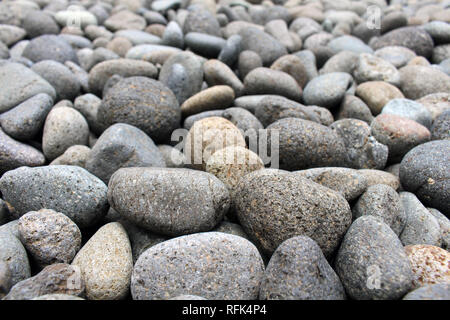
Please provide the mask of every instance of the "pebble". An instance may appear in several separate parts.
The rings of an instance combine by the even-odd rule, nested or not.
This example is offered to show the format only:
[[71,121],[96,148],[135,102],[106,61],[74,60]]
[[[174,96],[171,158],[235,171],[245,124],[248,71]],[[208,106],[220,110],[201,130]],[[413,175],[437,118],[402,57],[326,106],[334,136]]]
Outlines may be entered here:
[[422,286],[410,292],[405,296],[404,295],[403,300],[450,300],[450,284],[446,283],[439,283],[435,284]]
[[56,92],[56,101],[65,99],[72,100],[79,95],[80,91],[80,83],[73,72],[71,72],[69,68],[62,64],[55,61],[45,60],[34,64],[31,69],[52,85]]
[[8,202],[14,209],[19,217],[30,211],[37,211],[44,208],[51,209],[65,214],[81,228],[91,226],[98,221],[105,215],[108,208],[107,197],[107,187],[102,181],[94,176],[84,169],[76,166],[52,165],[53,166],[38,167],[34,168],[24,167],[9,171],[2,176],[0,180],[0,189],[4,200]]
[[98,110],[101,104],[102,100],[94,94],[87,93],[79,96],[75,99],[73,104],[73,108],[80,112],[88,123],[90,131],[91,131],[97,134],[102,134],[102,127],[97,118]]
[[131,29],[142,30],[146,27],[146,22],[144,18],[128,10],[122,10],[110,16],[104,22],[105,27],[112,31],[117,31],[125,29]]
[[248,300],[253,300],[257,298],[261,281],[264,274],[264,267],[262,259],[256,247],[249,241],[241,237],[219,232],[208,232],[178,237],[161,243],[150,248],[143,253],[134,266],[131,283],[131,293],[134,300],[152,300],[167,299],[184,294],[201,296],[209,300],[220,300],[227,299],[237,300],[241,299]]
[[437,220],[422,204],[415,195],[409,192],[401,192],[400,195],[406,215],[406,223],[404,229],[400,235],[400,239],[404,245],[426,244],[440,246],[441,244],[441,239],[440,226]]
[[432,119],[434,120],[447,109],[450,109],[450,93],[446,93],[442,92],[442,93],[429,94],[417,100],[416,101],[420,103],[426,107],[431,113],[432,115]]
[[370,81],[362,83],[357,86],[355,94],[365,102],[370,109],[373,115],[378,115],[386,104],[393,99],[400,99],[405,98],[402,92],[396,87],[388,83],[381,81]]
[[315,241],[306,236],[297,236],[284,241],[276,250],[273,254],[265,271],[260,290],[259,298],[262,300],[344,300],[346,297],[345,291],[339,278],[327,261],[320,248]]
[[0,112],[4,112],[9,110],[35,95],[42,93],[48,94],[53,100],[56,96],[55,89],[44,79],[30,69],[18,63],[7,63],[3,64],[0,64],[0,86],[2,89],[2,94],[0,97]]
[[357,170],[347,168],[327,167],[325,168],[316,168],[298,171],[294,172],[298,175],[311,180],[335,191],[341,193],[344,198],[349,202],[356,199],[367,190],[367,182],[364,176],[360,175]]
[[400,74],[396,68],[391,63],[373,55],[364,53],[359,55],[358,61],[356,64],[353,74],[357,82],[360,83],[371,81],[382,81],[396,86],[400,86]]
[[211,174],[188,169],[160,168],[122,168],[115,172],[109,181],[108,198],[113,208],[126,218],[139,226],[156,233],[173,236],[212,230],[221,220],[228,210],[230,203],[228,190],[222,182]]
[[255,112],[255,116],[260,120],[264,127],[266,127],[275,122],[281,119],[286,118],[300,118],[305,120],[309,120],[315,122],[320,123],[320,119],[316,113],[309,107],[304,106],[301,104],[281,96],[273,95],[268,95],[260,100],[258,108],[256,108]]
[[380,141],[378,141],[371,131],[371,130],[368,124],[360,120],[354,119],[343,119],[332,123],[329,127],[341,138],[344,143],[347,155],[347,162],[348,166],[358,169],[382,169],[385,167],[388,157],[388,147]]
[[275,60],[282,56],[288,54],[287,50],[284,45],[283,45],[273,37],[265,32],[254,27],[243,28],[243,29],[239,31],[239,34],[242,38],[242,51],[248,50],[253,51],[259,55],[264,66],[268,66],[272,64]]
[[414,192],[419,199],[427,206],[437,209],[446,215],[450,215],[449,194],[449,188],[448,184],[450,183],[449,174],[450,170],[449,166],[450,140],[436,140],[417,146],[407,153],[401,162],[400,169],[400,178],[402,185],[406,191]]
[[403,230],[407,221],[407,215],[403,206],[403,202],[398,194],[394,189],[387,185],[381,184],[371,186],[361,195],[352,209],[354,219],[356,219],[362,216],[370,215],[379,218],[393,230],[398,237]]
[[32,39],[25,48],[23,52],[23,57],[27,58],[34,62],[37,62],[45,60],[52,60],[58,62],[63,63],[67,61],[71,61],[77,63],[78,59],[75,51],[67,41],[60,36],[54,35],[43,35]]
[[414,284],[418,287],[440,283],[450,283],[450,252],[435,246],[422,244],[417,245],[409,245],[404,248],[410,260],[415,278]]
[[416,57],[416,53],[410,49],[402,46],[389,46],[376,50],[374,53],[375,56],[380,58],[386,61],[391,63],[394,67],[399,68],[403,67],[403,66],[407,65],[410,60]]
[[129,59],[116,59],[102,62],[96,65],[89,71],[89,87],[92,94],[100,95],[108,79],[115,74],[125,77],[146,76],[144,77],[155,78],[157,74],[157,70],[155,66],[148,62]]
[[287,73],[267,68],[261,67],[262,68],[257,68],[248,73],[244,80],[244,91],[246,95],[269,94],[284,96],[295,101],[301,101],[302,95],[302,90],[301,88],[294,78]]
[[350,74],[354,74],[353,73],[357,65],[359,55],[357,53],[350,51],[342,51],[329,58],[325,63],[319,72],[322,75],[328,73],[338,72],[342,72]]
[[221,117],[208,117],[195,122],[188,132],[185,142],[184,152],[190,166],[195,169],[204,169],[209,157],[216,151],[232,145],[245,147],[246,145],[245,140],[240,130],[231,122]]
[[190,32],[185,35],[184,41],[185,41],[187,47],[189,47],[193,51],[205,57],[218,57],[219,54],[225,46],[227,42],[223,38],[202,33],[194,32]]
[[346,154],[344,142],[337,134],[327,127],[317,123],[297,118],[284,118],[273,123],[267,127],[268,132],[272,131],[279,136],[279,163],[281,169],[292,170],[297,170],[315,167],[338,166],[344,166],[346,162]]
[[336,72],[334,73],[328,73],[317,77],[308,82],[303,92],[303,99],[306,105],[315,105],[331,109],[339,105],[343,99],[346,93],[353,84],[353,79],[348,73]]
[[[18,238],[12,233],[4,229],[0,231],[0,245],[2,249],[0,252],[0,262],[5,263],[9,271],[4,275],[2,275],[1,281],[2,287],[8,288],[8,289],[31,276],[31,270],[26,250]],[[9,290],[5,291],[6,294]]]
[[430,128],[432,123],[432,116],[430,112],[421,104],[415,101],[407,99],[391,99],[383,108],[381,114],[392,114],[411,119],[419,123],[427,128]]
[[126,38],[124,37],[114,37],[111,41],[110,40],[105,48],[114,52],[121,57],[125,57],[129,51],[133,48],[137,48],[139,46],[133,46],[132,42]]
[[4,298],[4,300],[31,300],[37,297],[49,294],[65,294],[77,296],[82,296],[85,291],[85,284],[83,278],[80,273],[80,270],[70,265],[62,263],[56,263],[46,267],[36,275],[20,282],[14,285],[8,294]]
[[201,90],[203,79],[203,72],[202,63],[198,57],[198,56],[188,52],[180,52],[173,55],[165,61],[159,75],[159,81],[172,90],[176,97],[180,105],[189,98]]
[[206,163],[205,171],[212,174],[225,184],[230,191],[235,187],[242,177],[251,172],[265,168],[264,167],[264,163],[257,154],[250,150],[240,146],[232,146],[234,145],[218,150],[211,155]]
[[76,224],[65,215],[50,209],[42,209],[38,211],[31,211],[19,218],[19,236],[26,249],[40,266],[44,266],[57,263],[70,263],[77,253],[81,246],[81,233]]
[[302,61],[298,56],[292,55],[285,55],[276,60],[271,66],[270,68],[274,70],[282,71],[292,76],[297,82],[300,87],[303,89],[308,81],[308,75],[305,67]]
[[429,34],[424,30],[418,27],[412,26],[407,26],[390,31],[383,35],[372,43],[372,48],[375,50],[389,46],[400,46],[405,47],[415,52],[418,56],[422,56],[426,58],[432,57],[431,56],[433,48],[433,40]]
[[399,299],[413,288],[413,274],[410,263],[402,244],[391,228],[376,217],[368,215],[355,220],[345,235],[335,261],[335,269],[341,280],[348,295],[353,299],[362,300]]
[[163,41],[158,37],[143,31],[139,30],[130,30],[126,29],[128,30],[121,30],[114,33],[114,35],[118,37],[122,37],[128,39],[133,45],[152,44],[159,44]]
[[184,47],[185,41],[182,30],[176,21],[172,21],[167,24],[162,37],[162,44],[172,47],[182,48]]
[[389,161],[396,162],[401,161],[404,155],[414,147],[429,141],[431,135],[428,129],[417,122],[394,114],[384,113],[376,117],[371,124],[371,132],[375,139],[389,148]]
[[163,141],[169,138],[169,136],[179,125],[181,118],[181,111],[175,95],[169,88],[159,81],[140,76],[122,79],[107,91],[98,110],[97,117],[98,120],[105,128],[115,123],[125,123],[137,127],[143,131],[156,142]]
[[401,89],[406,98],[416,100],[430,94],[443,92],[447,93],[450,92],[450,77],[438,69],[425,66],[415,65],[410,66],[406,66],[400,69],[401,85]]
[[373,119],[373,116],[367,104],[362,101],[359,97],[352,95],[346,94],[343,99],[341,103],[337,117],[338,120],[351,118],[361,120],[365,122],[370,125]]
[[224,85],[217,85],[201,91],[188,99],[181,105],[181,111],[183,116],[187,116],[210,110],[221,108],[225,109],[230,106],[233,102],[235,95],[233,90],[231,87]]
[[238,97],[242,95],[244,89],[244,85],[241,81],[228,66],[224,63],[216,59],[212,59],[207,61],[203,64],[204,78],[209,87],[221,85],[226,85],[232,88],[234,92],[235,97]]
[[67,10],[59,11],[54,15],[54,19],[62,26],[69,26],[74,21],[76,21],[77,25],[83,29],[90,25],[98,25],[97,19],[95,15],[88,11],[82,10],[72,10]]
[[328,43],[327,45],[331,50],[334,55],[342,51],[349,51],[357,53],[373,53],[373,50],[361,40],[355,37],[346,35],[339,37],[335,38]]
[[166,165],[166,167],[171,168],[180,168],[184,167],[184,166],[187,161],[184,154],[180,150],[169,145],[158,145],[158,148],[161,154]]
[[[448,111],[445,111],[433,121],[433,124],[430,130],[431,132],[431,140],[450,140],[450,110],[446,110]],[[0,118],[0,124],[1,122],[1,116]]]
[[0,41],[1,41],[8,46],[13,45],[24,38],[25,38],[26,34],[26,30],[23,29],[19,27],[11,25],[0,24]]
[[86,295],[89,300],[117,300],[125,298],[128,294],[133,266],[133,262],[131,248],[129,239],[125,230],[120,223],[114,222],[104,225],[93,235],[77,254],[72,262],[72,266],[79,268],[86,285]]
[[263,64],[261,58],[256,52],[249,50],[243,50],[240,54],[238,60],[239,76],[240,74],[241,79],[245,79],[246,75],[251,71],[257,68],[259,68],[263,66]]
[[207,34],[214,36],[220,37],[221,35],[220,25],[214,15],[212,15],[209,11],[202,9],[191,10],[187,16],[184,22],[183,27],[183,33],[187,34],[190,32],[195,32]]
[[238,60],[239,55],[241,51],[241,47],[242,37],[238,35],[233,35],[227,39],[225,46],[222,49],[219,54],[218,59],[219,60],[229,66],[233,66]]
[[143,131],[133,126],[123,123],[118,123],[109,127],[104,131],[90,151],[85,162],[85,168],[106,183],[107,183],[114,172],[123,167],[165,167],[164,159],[154,143]]
[[23,166],[27,166],[32,167],[37,166],[44,165],[45,161],[44,155],[38,150],[31,146],[21,142],[15,140],[9,136],[2,130],[0,128],[0,175],[1,175],[10,170]]
[[62,106],[51,110],[45,121],[43,132],[42,143],[43,152],[47,159],[51,161],[64,153],[70,146],[77,145],[88,145],[89,129],[88,124],[82,115],[76,110],[70,107]]
[[341,194],[298,175],[283,172],[268,170],[258,170],[244,176],[233,190],[233,204],[240,222],[246,233],[260,245],[264,252],[270,256],[282,242],[294,236],[305,235],[317,242],[326,257],[330,257],[339,244],[351,222],[351,213],[349,205]]
[[83,145],[75,145],[68,148],[63,154],[52,161],[49,165],[65,165],[78,166],[84,168],[90,152],[92,150],[88,147]]
[[23,28],[25,29],[27,36],[31,39],[42,35],[49,34],[59,34],[60,29],[54,18],[49,14],[45,12],[38,11],[33,11],[26,15],[23,21]]
[[400,186],[400,182],[399,177],[391,173],[385,171],[374,169],[360,169],[358,172],[363,175],[366,179],[368,183],[368,187],[378,184],[384,184],[388,186],[389,186],[395,190],[398,190]]
[[429,33],[433,40],[435,44],[448,43],[450,42],[450,26],[446,23],[442,21],[432,21],[422,26],[428,34]]

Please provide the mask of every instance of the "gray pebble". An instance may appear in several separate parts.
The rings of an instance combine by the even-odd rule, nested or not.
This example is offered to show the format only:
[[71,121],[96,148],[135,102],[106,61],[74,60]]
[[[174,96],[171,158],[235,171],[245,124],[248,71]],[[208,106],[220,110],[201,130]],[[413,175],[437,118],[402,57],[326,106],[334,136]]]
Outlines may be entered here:
[[407,218],[401,199],[394,189],[384,184],[377,184],[369,187],[360,197],[352,210],[354,218],[358,218],[362,216],[369,215],[379,218],[385,223],[399,236],[405,226]]
[[25,249],[20,241],[17,237],[7,230],[3,229],[0,233],[0,247],[2,248],[0,251],[0,262],[5,263],[9,271],[4,277],[2,281],[5,287],[11,287],[21,281],[25,280],[31,276],[30,266],[26,250]]
[[221,33],[220,26],[217,20],[209,11],[201,9],[191,10],[187,16],[184,22],[183,26],[183,30],[184,34],[188,34],[190,32],[195,32],[208,34],[214,36],[220,37]]
[[241,47],[242,37],[238,35],[234,35],[227,39],[225,46],[222,49],[219,54],[218,59],[230,67],[234,65],[238,60],[239,55],[241,51]]
[[450,220],[444,215],[439,211],[433,208],[427,208],[430,213],[436,218],[440,226],[441,240],[441,247],[447,250],[449,250],[450,246]]
[[53,99],[48,94],[42,93],[34,96],[26,100],[14,108],[0,115],[0,123],[3,130],[10,136],[19,140],[28,140],[33,138],[43,127],[45,120],[53,105]]
[[168,139],[174,130],[179,127],[181,112],[176,98],[173,92],[161,82],[151,79],[143,77],[132,77],[121,80],[109,90],[107,92],[98,110],[97,119],[105,128],[115,123],[126,123],[134,126],[145,132],[149,137],[158,142]]
[[449,180],[450,164],[450,140],[436,140],[419,145],[406,154],[401,163],[400,170],[400,178],[402,185],[406,191],[414,192],[419,199],[426,205],[437,209],[446,215],[450,214],[449,188],[450,178]]
[[344,300],[346,296],[340,279],[328,263],[320,248],[315,241],[308,237],[304,236],[296,236],[285,241],[278,247],[272,256],[266,269],[261,285],[259,297],[262,300]]
[[106,196],[107,188],[103,182],[84,169],[76,166],[53,165],[49,166],[33,168],[23,167],[10,171],[3,175],[0,181],[0,190],[4,198],[15,210],[19,217],[30,211],[37,211],[44,208],[51,209],[63,213],[73,220],[80,228],[91,226],[101,219],[106,214],[108,207]]
[[356,96],[347,94],[342,101],[340,107],[337,117],[338,120],[350,118],[361,120],[365,122],[370,125],[373,119],[373,116],[368,106],[361,99]]
[[37,262],[39,266],[44,266],[56,263],[70,263],[81,246],[81,232],[75,223],[63,214],[50,209],[42,209],[38,211],[31,211],[19,218],[19,230],[20,240],[31,255]]
[[400,239],[404,245],[426,244],[430,245],[439,246],[441,245],[441,239],[440,226],[438,221],[422,204],[415,195],[409,192],[401,192],[400,196],[406,215],[406,224],[400,236]]
[[173,47],[181,48],[181,50],[184,46],[184,38],[182,29],[180,27],[176,21],[172,21],[167,24],[162,37],[162,44]]
[[240,77],[242,79],[244,79],[248,73],[255,69],[263,66],[261,58],[256,52],[249,50],[245,50],[240,53],[238,60],[238,65]]
[[226,40],[220,37],[210,35],[196,32],[191,32],[186,34],[184,39],[187,47],[189,47],[193,51],[205,57],[213,57],[213,58],[217,57],[226,44]]
[[377,50],[374,53],[374,55],[384,60],[389,62],[397,68],[400,68],[404,66],[412,59],[416,57],[415,52],[405,47],[401,46],[388,46]]
[[346,234],[339,250],[335,263],[335,269],[341,280],[349,296],[354,299],[363,300],[398,299],[413,288],[413,275],[411,266],[402,244],[391,228],[376,217],[370,216],[364,216],[355,220]]
[[401,89],[407,99],[416,100],[430,94],[444,92],[450,92],[450,77],[438,69],[425,66],[415,65],[407,66],[400,69],[401,81]]
[[351,212],[347,201],[338,193],[298,175],[264,169],[249,173],[243,177],[233,191],[233,207],[236,211],[238,218],[246,233],[259,244],[266,254],[271,255],[282,242],[294,236],[305,235],[310,237],[317,242],[326,256],[330,257],[339,244],[351,222]]
[[408,118],[417,122],[428,128],[432,127],[431,126],[432,120],[432,116],[430,112],[421,104],[415,101],[407,99],[391,99],[383,108],[381,114],[393,114],[404,117]]
[[[431,132],[431,140],[450,140],[450,110],[446,110],[439,116],[433,121],[433,124],[430,130]],[[0,118],[0,124],[1,122],[1,116]]]
[[109,127],[103,133],[92,148],[87,158],[85,166],[86,169],[107,184],[112,174],[120,168],[125,167],[165,167],[164,159],[154,143],[142,130],[124,123],[118,123]]
[[78,166],[84,168],[90,152],[92,150],[88,147],[83,145],[75,145],[68,148],[63,154],[52,161],[49,165],[67,165]]
[[221,221],[224,215],[228,211],[230,200],[228,190],[222,182],[212,175],[208,173],[186,169],[167,168],[122,168],[115,172],[111,178],[109,183],[108,198],[112,207],[122,215],[137,225],[153,232],[172,236],[211,230]]
[[23,52],[23,56],[33,61],[34,62],[38,62],[44,60],[53,60],[57,62],[63,63],[66,61],[72,61],[76,63],[78,62],[77,56],[75,51],[68,42],[61,37],[56,35],[42,35],[31,40]]
[[166,299],[181,295],[196,295],[215,300],[230,299],[241,299],[252,300],[257,298],[261,280],[264,272],[264,265],[256,247],[247,240],[241,237],[219,232],[206,232],[180,237],[163,242],[150,248],[142,254],[136,263],[132,274],[131,293],[134,300],[149,300]]
[[58,34],[60,30],[59,26],[52,17],[52,16],[45,12],[36,10],[36,11],[31,12],[27,15],[25,17],[22,24],[24,29],[25,29],[29,38],[34,38],[42,35],[49,34]]

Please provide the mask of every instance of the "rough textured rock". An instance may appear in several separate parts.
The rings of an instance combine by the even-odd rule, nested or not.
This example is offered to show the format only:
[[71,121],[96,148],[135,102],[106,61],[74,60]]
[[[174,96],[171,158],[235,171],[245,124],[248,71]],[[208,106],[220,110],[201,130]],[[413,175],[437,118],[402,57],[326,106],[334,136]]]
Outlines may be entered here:
[[0,251],[0,262],[5,264],[9,271],[2,275],[2,288],[9,288],[31,276],[30,266],[26,250],[16,235],[6,229],[4,227],[0,231],[0,247],[2,248]]
[[400,184],[399,177],[391,173],[380,170],[372,169],[362,169],[358,171],[358,172],[366,177],[368,183],[368,187],[378,184],[383,184],[387,185],[391,187],[395,190],[399,190]]
[[238,218],[246,233],[260,245],[266,254],[272,254],[282,242],[294,236],[301,235],[309,236],[318,243],[327,258],[332,254],[339,244],[351,222],[351,212],[348,203],[339,193],[311,181],[298,175],[269,170],[260,170],[248,174],[242,178],[234,190],[233,206],[236,211]]
[[403,230],[407,221],[407,215],[404,209],[403,204],[397,192],[389,186],[382,184],[378,184],[369,187],[361,196],[352,209],[354,218],[358,218],[362,216],[370,215],[381,219],[385,223],[399,236]]
[[172,236],[212,230],[220,222],[230,206],[229,192],[224,184],[211,174],[188,169],[162,168],[122,168],[115,172],[109,181],[108,198],[111,206],[123,216],[137,225],[154,232]]
[[56,263],[46,267],[35,276],[22,281],[13,286],[8,295],[4,297],[4,300],[29,300],[48,294],[65,294],[78,296],[82,296],[85,291],[85,283],[79,269],[71,265],[60,263]]
[[405,251],[410,260],[415,279],[414,280],[415,287],[439,283],[450,283],[450,253],[447,251],[438,247],[430,245],[409,245],[405,247]]
[[28,212],[19,219],[19,234],[21,242],[36,261],[42,266],[58,263],[70,263],[81,246],[81,233],[79,229],[73,221],[63,214],[50,209],[40,209],[42,210]]
[[425,143],[414,148],[405,155],[401,163],[400,170],[400,178],[402,185],[406,191],[414,192],[421,201],[426,205],[437,209],[448,216],[450,212],[449,198],[450,182],[449,174],[450,170],[449,166],[450,164],[449,158],[450,154],[450,140],[438,140]]
[[286,118],[277,121],[266,128],[272,134],[279,134],[279,163],[281,169],[292,170],[297,170],[315,167],[338,166],[345,166],[346,160],[345,146],[340,137],[327,127],[310,121],[297,118]]
[[81,249],[73,260],[72,265],[79,267],[83,278],[86,284],[86,295],[89,300],[115,300],[125,298],[128,293],[133,265],[131,249],[130,243],[126,232],[120,223],[114,222],[105,225],[98,230]]
[[426,244],[440,246],[441,244],[441,235],[439,222],[437,220],[420,202],[415,195],[409,192],[401,192],[400,196],[406,215],[406,224],[400,236],[400,239],[404,245]]
[[142,130],[127,124],[122,123],[118,123],[111,126],[100,136],[88,155],[85,166],[87,170],[107,183],[114,172],[123,167],[165,167],[165,163],[163,157],[154,143]]
[[407,294],[402,300],[450,300],[450,284],[446,283],[440,283],[438,284],[426,285],[412,291]]
[[166,140],[179,125],[181,114],[177,99],[171,90],[160,82],[155,80],[143,77],[129,77],[131,78],[122,79],[107,92],[98,110],[98,121],[106,127],[116,123],[124,123],[135,126],[143,131],[157,142]]
[[63,154],[52,161],[49,165],[67,165],[78,166],[84,168],[90,152],[91,150],[89,147],[81,145],[75,145],[68,148]]
[[345,292],[340,280],[325,258],[319,246],[310,238],[303,236],[297,236],[284,241],[276,250],[272,256],[266,269],[261,285],[259,298],[263,300],[341,300],[345,299]]
[[400,241],[393,231],[384,223],[372,216],[364,216],[355,220],[347,232],[341,245],[335,261],[336,271],[340,278],[345,288],[348,295],[354,299],[362,300],[375,299],[398,299],[413,288],[413,274],[409,260]]
[[257,298],[261,280],[264,272],[263,262],[255,246],[247,240],[241,237],[219,232],[208,232],[179,237],[161,243],[150,248],[141,255],[134,267],[132,278],[131,291],[134,300],[153,300],[166,299],[183,294],[196,295],[212,300],[230,299],[237,300],[252,300]]
[[8,202],[14,209],[17,215],[20,216],[30,211],[37,211],[44,208],[51,209],[65,214],[81,228],[93,225],[102,217],[107,213],[108,205],[106,196],[107,190],[106,185],[99,179],[91,174],[83,168],[72,166],[55,165],[55,166],[38,167],[34,168],[24,167],[9,171],[0,178],[0,187],[4,200]]
[[356,169],[328,167],[326,168],[316,168],[299,171],[296,171],[295,173],[342,194],[342,195],[347,201],[351,201],[359,197],[367,188],[367,182],[364,176],[360,175]]

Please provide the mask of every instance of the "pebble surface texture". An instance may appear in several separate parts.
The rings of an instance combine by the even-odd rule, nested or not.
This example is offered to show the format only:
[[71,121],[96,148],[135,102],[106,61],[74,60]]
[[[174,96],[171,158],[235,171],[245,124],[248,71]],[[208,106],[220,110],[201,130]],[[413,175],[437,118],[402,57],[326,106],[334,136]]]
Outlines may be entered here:
[[247,234],[260,244],[265,253],[271,255],[282,242],[294,236],[301,235],[309,236],[318,244],[326,256],[330,256],[335,251],[351,222],[351,213],[349,205],[342,195],[328,188],[324,187],[298,175],[262,169],[251,173],[243,177],[232,193],[236,195],[233,201],[233,206],[236,210],[239,221]]
[[354,221],[344,238],[338,252],[335,263],[337,272],[349,296],[355,299],[367,300],[370,299],[399,299],[413,288],[413,274],[410,262],[400,241],[393,231],[387,225],[377,218],[370,216],[363,216]]
[[264,272],[263,262],[256,247],[249,241],[241,237],[223,233],[209,232],[184,236],[172,239],[151,247],[141,255],[134,267],[131,282],[131,293],[134,300],[156,300],[167,299],[185,294],[201,296],[209,300],[252,300],[257,299],[260,285]]
[[9,171],[0,178],[0,190],[4,198],[15,210],[16,214],[20,216],[31,211],[37,211],[44,208],[52,209],[58,212],[62,212],[74,221],[80,227],[86,227],[95,224],[99,219],[105,215],[108,208],[107,195],[107,186],[99,179],[82,168],[74,166],[55,165],[51,166],[33,168],[23,167]]
[[323,254],[319,246],[310,238],[303,236],[297,236],[289,239],[282,243],[276,250],[272,256],[266,269],[262,282],[259,297],[264,300],[345,300],[345,291],[337,275],[328,263]]
[[[49,300],[170,299],[312,299],[448,299],[448,285],[415,282],[410,265],[416,263],[422,275],[430,253],[425,251],[411,264],[403,247],[424,245],[450,250],[450,0],[0,0],[0,298]],[[51,284],[66,278],[44,268],[72,263],[75,257],[86,272],[82,292],[71,293]]]
[[112,207],[129,220],[140,226],[157,233],[167,234],[172,236],[211,230],[220,222],[230,206],[230,200],[229,193],[225,185],[213,175],[208,173],[189,169],[163,168],[123,168],[114,173],[109,183],[108,198]]
[[129,290],[131,274],[133,266],[133,262],[130,242],[126,232],[120,223],[114,222],[105,225],[98,230],[80,250],[73,260],[72,265],[79,267],[83,278],[86,284],[86,295],[88,299],[95,300],[115,300],[124,298]]

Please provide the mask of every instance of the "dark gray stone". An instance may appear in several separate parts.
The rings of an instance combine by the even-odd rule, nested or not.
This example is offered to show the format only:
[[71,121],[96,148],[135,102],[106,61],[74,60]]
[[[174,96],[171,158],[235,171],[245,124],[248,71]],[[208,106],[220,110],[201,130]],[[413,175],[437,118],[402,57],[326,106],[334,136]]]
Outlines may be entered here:
[[186,34],[184,39],[187,47],[188,47],[193,51],[205,57],[213,57],[213,58],[217,57],[226,44],[226,40],[220,37],[210,35],[202,33],[195,32],[191,32]]
[[310,237],[316,241],[326,256],[330,257],[339,244],[351,222],[351,213],[349,205],[342,195],[332,190],[300,176],[300,175],[272,170],[263,169],[249,173],[243,177],[233,191],[233,207],[242,226],[247,234],[260,245],[264,252],[270,256],[282,242],[294,236],[303,235]]
[[[431,140],[450,140],[450,109],[445,111],[440,115],[433,121],[433,124],[430,130],[431,132]],[[0,116],[0,120],[1,122],[1,118]]]
[[126,123],[134,126],[145,132],[149,137],[158,142],[163,141],[170,138],[172,131],[179,127],[181,116],[181,112],[176,98],[174,94],[170,89],[160,82],[155,80],[143,77],[132,77],[121,80],[109,90],[107,92],[98,110],[97,119],[105,128],[115,123]]
[[296,236],[285,241],[278,247],[272,256],[266,269],[261,285],[259,297],[262,300],[344,300],[346,296],[341,281],[335,272],[328,263],[320,248],[315,241],[308,237],[304,236]]
[[413,288],[413,275],[411,266],[402,244],[390,227],[377,218],[372,216],[364,216],[355,220],[347,232],[343,240],[335,261],[335,269],[341,280],[345,288],[347,293],[351,298],[360,300],[377,299],[398,299]]
[[73,220],[80,228],[91,226],[101,219],[106,213],[108,209],[107,196],[107,187],[101,180],[94,176],[84,169],[76,166],[54,165],[34,168],[22,167],[5,173],[0,180],[0,190],[5,200],[14,208],[17,215],[20,216],[30,211],[37,211],[44,208],[51,209],[63,213]]
[[0,231],[0,262],[4,263],[8,269],[7,275],[3,275],[1,280],[4,287],[11,287],[19,282],[29,278],[31,274],[29,262],[26,251],[19,239],[12,233],[4,229]]
[[426,205],[437,209],[447,216],[450,214],[450,157],[450,140],[437,140],[422,144],[414,148],[403,157],[400,168],[400,180],[405,190],[415,193],[418,198]]
[[111,126],[106,130],[103,133],[92,148],[88,156],[85,166],[87,170],[99,178],[107,184],[112,174],[120,168],[127,167],[165,167],[164,159],[154,143],[142,130],[127,124],[122,123],[118,123]]

